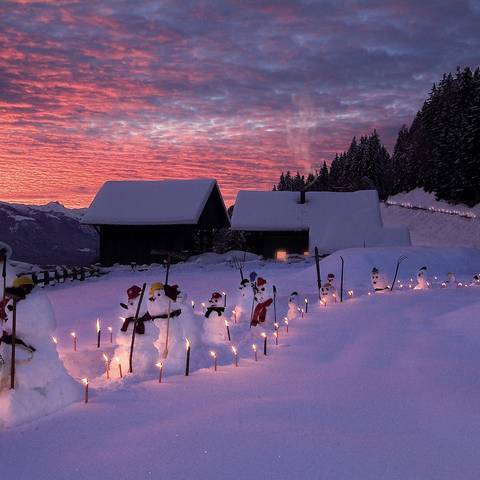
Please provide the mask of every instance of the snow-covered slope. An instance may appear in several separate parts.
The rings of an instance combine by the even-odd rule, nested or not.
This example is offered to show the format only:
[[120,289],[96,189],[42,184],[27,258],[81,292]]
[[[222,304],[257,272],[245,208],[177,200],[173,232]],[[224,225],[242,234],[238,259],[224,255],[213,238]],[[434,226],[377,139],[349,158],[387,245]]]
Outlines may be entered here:
[[84,213],[83,209],[70,210],[57,202],[52,202],[46,205],[34,206],[15,204],[0,202],[0,240],[10,245],[13,249],[13,256],[15,260],[36,264],[88,264],[95,261],[98,247],[98,235],[92,227],[80,224],[80,220]]
[[[258,330],[231,326],[235,344],[244,334],[246,342],[240,346],[240,367],[234,367],[228,345],[218,351],[219,372],[213,372],[211,360],[196,350],[200,345],[192,344],[192,376],[167,374],[161,385],[156,378],[119,380],[115,369],[109,382],[101,378],[104,372],[103,352],[111,353],[113,347],[107,342],[95,349],[95,317],[100,316],[104,326],[118,321],[118,305],[130,285],[163,280],[165,272],[162,268],[137,273],[119,271],[89,283],[67,284],[46,290],[55,310],[60,354],[73,377],[99,377],[92,385],[90,405],[79,402],[37,422],[0,433],[2,475],[11,479],[100,478],[107,480],[155,478],[207,479],[302,479],[475,480],[478,476],[480,461],[478,456],[480,385],[477,379],[480,359],[480,330],[479,326],[480,288],[441,289],[438,283],[429,291],[402,290],[369,296],[371,266],[388,271],[401,253],[409,256],[400,269],[400,280],[407,281],[423,263],[433,272],[443,276],[451,268],[464,283],[480,266],[480,252],[472,249],[413,248],[353,249],[339,252],[321,261],[322,273],[338,272],[340,254],[345,259],[346,289],[355,288],[354,298],[323,308],[316,303],[315,268],[310,261],[291,264],[251,260],[244,271],[254,270],[278,287],[277,311],[280,318],[286,313],[288,296],[294,290],[309,297],[309,314],[290,323],[288,335],[282,325],[279,346],[273,345],[271,322],[264,329],[269,333],[268,356],[260,355],[255,363],[250,345]],[[215,290],[225,290],[231,304],[238,294],[239,273],[226,264],[206,262],[178,264],[170,272],[172,282],[178,283],[198,305]],[[73,352],[70,331],[78,332],[78,352]]]
[[436,201],[433,194],[429,194],[421,189],[417,189],[410,192],[400,194],[390,198],[387,203],[381,205],[382,219],[386,227],[409,227],[412,245],[441,246],[453,246],[480,247],[480,205],[470,208],[464,205],[451,205],[441,201]]

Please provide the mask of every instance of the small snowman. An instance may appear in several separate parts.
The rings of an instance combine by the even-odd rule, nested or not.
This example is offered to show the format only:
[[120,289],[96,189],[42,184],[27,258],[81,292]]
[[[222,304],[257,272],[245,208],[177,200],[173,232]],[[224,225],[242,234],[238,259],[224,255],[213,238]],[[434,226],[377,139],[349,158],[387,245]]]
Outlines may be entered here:
[[287,318],[290,322],[290,320],[298,318],[299,314],[298,293],[297,291],[293,291],[289,297],[288,302],[288,307]]
[[205,314],[204,329],[203,338],[206,343],[213,343],[217,344],[224,343],[226,339],[226,325],[227,319],[225,316],[224,298],[222,294],[218,292],[213,292],[209,301]]
[[240,283],[239,290],[239,295],[238,299],[231,316],[231,320],[235,323],[240,323],[245,317],[249,317],[252,303],[253,299],[253,291],[251,283],[248,279],[243,279]]
[[417,283],[414,288],[416,290],[428,289],[429,288],[429,284],[427,280],[427,266],[422,266],[417,273]]
[[372,270],[371,275],[372,286],[373,286],[375,292],[379,292],[388,291],[390,290],[390,286],[385,275],[380,273],[378,269],[379,268],[374,267]]
[[475,274],[473,277],[470,285],[480,287],[480,274]]
[[321,290],[321,300],[322,304],[326,306],[329,303],[336,303],[337,299],[337,293],[336,289],[334,285],[327,281],[327,282],[322,285]]
[[457,284],[455,275],[451,272],[448,272],[446,281],[442,282],[442,288],[451,288],[459,286]]
[[120,306],[126,311],[122,326],[116,337],[117,346],[114,353],[116,359],[124,368],[124,372],[129,366],[129,361],[132,333],[134,326],[135,314],[139,311],[136,325],[134,354],[132,361],[132,365],[134,373],[145,373],[155,370],[155,364],[158,360],[158,351],[154,344],[158,337],[158,328],[154,323],[146,307],[142,303],[139,309],[139,305],[142,289],[138,286],[133,284],[127,291],[127,303],[120,303]]
[[268,308],[273,302],[270,294],[267,289],[267,281],[261,277],[257,277],[255,282],[254,291],[254,298],[256,305],[252,316],[251,325],[255,326],[266,321],[267,314]]
[[335,288],[336,288],[336,278],[334,274],[333,273],[329,273],[327,276],[327,283],[328,283]]

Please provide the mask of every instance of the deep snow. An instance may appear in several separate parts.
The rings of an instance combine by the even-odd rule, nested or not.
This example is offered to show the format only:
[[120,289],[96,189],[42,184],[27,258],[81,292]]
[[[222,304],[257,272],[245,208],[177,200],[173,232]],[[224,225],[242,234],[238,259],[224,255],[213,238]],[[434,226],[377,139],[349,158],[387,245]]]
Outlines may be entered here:
[[[228,344],[219,351],[219,372],[212,372],[211,359],[192,348],[193,371],[190,377],[168,374],[160,386],[157,379],[134,376],[122,383],[104,380],[101,354],[112,350],[107,342],[100,351],[95,348],[95,318],[100,317],[104,327],[118,320],[119,302],[124,300],[125,291],[131,284],[163,280],[163,269],[146,272],[117,271],[106,277],[83,283],[45,288],[57,316],[60,353],[73,377],[100,377],[93,381],[90,404],[78,403],[34,422],[0,432],[0,463],[3,478],[28,479],[79,478],[126,479],[159,478],[228,478],[429,479],[476,478],[480,467],[477,451],[480,441],[479,417],[480,383],[478,368],[480,357],[480,288],[439,288],[448,271],[455,271],[458,280],[464,283],[480,270],[479,250],[413,248],[353,249],[339,252],[322,261],[322,276],[333,270],[339,287],[339,255],[345,258],[345,290],[354,289],[354,298],[323,308],[316,303],[315,266],[310,262],[283,264],[255,261],[248,262],[244,272],[256,271],[278,287],[278,317],[286,315],[288,297],[294,289],[309,299],[309,315],[290,322],[288,336],[282,326],[279,347],[274,347],[269,324],[269,356],[263,357],[256,331],[254,339],[259,346],[259,362],[253,362],[250,332],[246,324],[231,329],[234,342],[240,341],[240,367],[234,368]],[[238,291],[239,273],[227,265],[197,262],[174,266],[170,276],[196,301],[196,309],[215,291],[226,291],[231,303]],[[374,265],[391,278],[397,257],[404,253],[409,257],[400,267],[400,280],[407,288],[369,296],[371,270]],[[427,265],[433,289],[417,292],[407,287],[418,268]],[[72,352],[70,332],[76,330],[78,337],[78,352]]]

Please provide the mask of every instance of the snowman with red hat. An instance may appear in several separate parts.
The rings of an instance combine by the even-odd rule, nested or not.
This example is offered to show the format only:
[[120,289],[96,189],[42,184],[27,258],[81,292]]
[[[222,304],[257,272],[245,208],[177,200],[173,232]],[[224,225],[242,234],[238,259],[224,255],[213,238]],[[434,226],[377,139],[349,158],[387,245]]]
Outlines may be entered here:
[[219,292],[213,292],[207,306],[205,313],[203,340],[207,343],[211,343],[220,344],[228,341],[228,337],[226,327],[226,321],[228,324],[228,320],[225,314],[225,297]]
[[[128,372],[131,343],[133,328],[135,328],[135,339],[134,352],[132,361],[133,365],[133,371],[136,373],[143,373],[155,370],[155,364],[158,360],[158,351],[155,345],[158,335],[158,328],[154,323],[143,301],[139,309],[139,305],[142,289],[137,285],[133,285],[127,289],[127,303],[119,303],[123,310],[121,318],[122,322],[120,329],[116,336],[116,340],[117,346],[114,353],[117,362],[121,364],[124,372]],[[135,324],[135,316],[138,308],[139,314]]]
[[255,282],[254,293],[255,307],[253,313],[251,321],[251,326],[256,326],[265,322],[267,318],[268,308],[272,305],[273,301],[272,296],[269,291],[267,283],[265,279],[261,277],[257,277]]

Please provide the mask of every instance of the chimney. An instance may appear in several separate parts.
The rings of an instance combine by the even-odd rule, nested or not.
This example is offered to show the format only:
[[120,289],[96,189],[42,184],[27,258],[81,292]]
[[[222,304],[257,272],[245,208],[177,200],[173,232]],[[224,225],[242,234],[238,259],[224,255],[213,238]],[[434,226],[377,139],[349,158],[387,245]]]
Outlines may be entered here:
[[306,194],[305,190],[301,190],[300,193],[300,202],[298,203],[302,204],[305,204],[306,202]]

